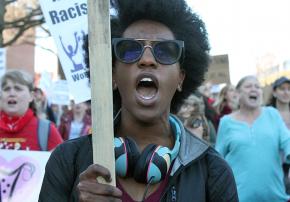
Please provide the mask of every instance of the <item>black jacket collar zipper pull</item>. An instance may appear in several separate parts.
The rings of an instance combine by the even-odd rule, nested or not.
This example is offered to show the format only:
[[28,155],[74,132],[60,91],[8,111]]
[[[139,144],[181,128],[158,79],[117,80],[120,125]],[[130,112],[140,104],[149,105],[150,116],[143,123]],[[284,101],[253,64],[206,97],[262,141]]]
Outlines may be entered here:
[[171,189],[171,200],[172,202],[176,202],[177,200],[176,194],[176,190],[175,186],[172,186]]

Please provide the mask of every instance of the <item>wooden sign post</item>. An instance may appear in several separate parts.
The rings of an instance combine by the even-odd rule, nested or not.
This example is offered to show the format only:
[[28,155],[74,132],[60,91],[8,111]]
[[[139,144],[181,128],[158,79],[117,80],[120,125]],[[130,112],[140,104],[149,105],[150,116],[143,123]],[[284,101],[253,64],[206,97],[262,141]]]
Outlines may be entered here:
[[[109,169],[112,177],[112,182],[108,184],[115,185],[115,165],[114,150],[113,137],[114,139],[113,130],[113,112],[112,89],[112,68],[111,45],[110,16],[109,8],[110,8],[109,0],[88,0],[88,25],[89,47],[90,68],[91,90],[92,127],[93,157],[94,162],[103,166]],[[107,183],[103,180],[98,178],[98,181],[102,183]]]

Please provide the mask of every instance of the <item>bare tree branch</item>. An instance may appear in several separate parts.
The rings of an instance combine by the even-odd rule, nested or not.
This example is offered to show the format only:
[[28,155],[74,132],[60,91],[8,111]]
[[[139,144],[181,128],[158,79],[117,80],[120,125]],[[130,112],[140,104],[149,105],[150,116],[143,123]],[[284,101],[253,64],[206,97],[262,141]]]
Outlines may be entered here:
[[49,30],[43,26],[41,26],[43,25],[39,26],[42,30],[48,34],[48,36],[51,36],[51,34]]
[[28,41],[25,40],[24,43],[25,44],[31,45],[37,47],[38,47],[44,50],[48,51],[52,53],[56,56],[58,56],[57,53],[52,50],[41,45],[34,42]]
[[41,25],[44,21],[44,18],[41,10],[39,6],[38,8],[37,8],[33,10],[27,15],[23,17],[9,22],[10,21],[6,21],[4,25],[4,29],[16,28],[24,26],[27,24],[34,23],[36,21],[40,21]]
[[[0,40],[0,46],[3,47],[11,45],[16,42],[19,38],[23,36],[25,32],[31,28],[42,25],[45,22],[44,17],[41,10],[39,5],[35,5],[35,8],[28,6],[24,4],[22,7],[16,8],[25,16],[19,16],[13,17],[9,19],[5,19],[4,23],[0,26],[0,39],[1,39],[3,31],[6,30],[8,31],[11,30],[9,34],[11,38],[4,40],[4,42]],[[0,0],[1,1],[5,1],[4,4],[6,8],[10,3],[17,2],[17,0]],[[2,16],[3,20],[5,18],[4,17],[6,9],[4,9],[4,12],[0,13],[0,20]]]
[[9,4],[17,1],[18,0],[5,0],[4,2],[4,6],[5,6]]
[[14,35],[12,39],[11,38],[8,42],[4,42],[3,44],[3,47],[11,45],[15,42],[16,42],[19,37],[22,36],[23,33],[27,30],[38,25],[42,24],[42,22],[36,22],[38,21],[34,22],[30,24],[26,24],[22,27],[19,28],[18,32]]

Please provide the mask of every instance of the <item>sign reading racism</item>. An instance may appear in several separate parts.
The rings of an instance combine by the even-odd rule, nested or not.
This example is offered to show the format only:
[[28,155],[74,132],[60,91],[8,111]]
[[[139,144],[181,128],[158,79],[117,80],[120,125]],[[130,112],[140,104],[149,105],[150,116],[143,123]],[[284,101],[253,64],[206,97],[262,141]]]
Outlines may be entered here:
[[206,75],[206,81],[209,81],[213,83],[213,84],[230,83],[231,83],[230,79],[229,68],[229,62],[228,55],[216,55],[218,56],[213,56],[211,57],[211,61],[209,66],[209,70]]
[[88,31],[87,8],[87,0],[72,0],[68,1],[62,0],[40,0],[40,4],[45,18],[51,33],[56,43],[59,57],[66,79],[68,82],[70,92],[74,98],[76,103],[82,102],[90,99],[91,98],[88,74],[88,69],[87,69],[84,61],[83,40]]
[[45,166],[48,159],[50,155],[50,152],[29,151],[9,150],[0,150],[0,202],[17,202],[22,201],[37,202],[42,182],[44,176]]

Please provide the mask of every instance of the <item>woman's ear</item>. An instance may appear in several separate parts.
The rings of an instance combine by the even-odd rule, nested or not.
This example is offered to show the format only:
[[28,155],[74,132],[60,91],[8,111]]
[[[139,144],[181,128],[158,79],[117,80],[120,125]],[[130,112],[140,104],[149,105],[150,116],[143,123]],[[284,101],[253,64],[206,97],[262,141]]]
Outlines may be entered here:
[[179,75],[179,82],[177,88],[177,89],[180,93],[182,90],[183,81],[184,81],[186,74],[185,76],[185,71],[182,69],[181,68]]
[[116,90],[118,86],[117,85],[116,81],[113,79],[112,82],[112,89],[115,90]]
[[35,95],[34,91],[30,91],[30,97],[29,102],[32,102],[34,100],[35,96]]

